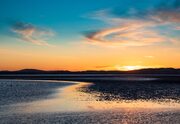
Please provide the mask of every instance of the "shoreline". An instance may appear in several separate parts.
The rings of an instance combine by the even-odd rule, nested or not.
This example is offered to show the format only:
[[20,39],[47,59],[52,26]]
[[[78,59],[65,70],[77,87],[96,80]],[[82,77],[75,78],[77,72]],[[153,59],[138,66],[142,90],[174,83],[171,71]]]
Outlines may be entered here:
[[[7,79],[6,85],[16,87],[20,90],[26,90],[31,89],[34,93],[40,89],[46,97],[42,97],[43,95],[30,100],[31,101],[20,102],[14,106],[10,105],[9,109],[10,111],[6,113],[2,111],[0,115],[0,119],[2,123],[20,123],[20,124],[24,122],[29,123],[43,123],[47,124],[52,123],[61,123],[63,124],[71,122],[72,123],[111,123],[115,124],[119,122],[124,123],[153,123],[151,124],[161,122],[165,123],[172,122],[180,122],[180,106],[179,102],[174,104],[173,101],[165,102],[145,100],[140,99],[139,101],[135,100],[130,97],[125,96],[124,98],[131,98],[131,101],[123,101],[122,94],[126,95],[130,93],[137,93],[132,90],[137,85],[138,90],[142,86],[143,89],[137,91],[145,91],[147,84],[151,84],[150,89],[157,85],[158,86],[165,86],[168,84],[168,87],[171,86],[178,88],[179,84],[169,84],[167,82],[162,85],[158,83],[152,84],[154,80],[150,81],[143,81],[139,83],[136,81],[126,81],[120,82],[115,80],[110,82],[107,80],[100,80],[92,81],[94,85],[88,82],[69,81],[47,80],[31,80],[17,79],[13,80],[11,79]],[[116,91],[117,88],[121,95],[120,99],[115,99]],[[128,92],[128,88],[130,88],[132,92]],[[151,91],[147,90],[147,93],[151,94]],[[45,93],[43,89],[47,90],[49,91]],[[83,92],[83,88],[88,90]],[[16,83],[12,84],[14,80]],[[0,83],[1,81],[4,79],[0,79]],[[124,89],[118,89],[119,87]],[[145,107],[149,105],[149,108]],[[168,90],[167,88],[163,90]],[[122,92],[124,90],[127,92]],[[1,103],[0,108],[1,109]],[[161,116],[161,118],[158,117]]]
[[[0,86],[1,84],[0,91],[0,99],[1,97],[0,105],[7,105],[16,103],[21,102],[30,102],[39,99],[44,99],[49,98],[50,95],[54,94],[56,89],[65,87],[70,85],[74,85],[73,81],[65,81],[47,80],[37,80],[19,79],[0,79]],[[6,93],[9,92],[8,94]]]

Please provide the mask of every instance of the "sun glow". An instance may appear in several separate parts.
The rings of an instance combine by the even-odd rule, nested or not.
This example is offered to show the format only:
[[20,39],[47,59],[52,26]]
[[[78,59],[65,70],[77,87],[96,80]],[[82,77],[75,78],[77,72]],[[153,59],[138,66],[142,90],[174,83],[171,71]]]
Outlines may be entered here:
[[117,66],[115,67],[119,70],[128,71],[132,70],[136,70],[144,68],[148,68],[147,67],[138,65],[134,66]]

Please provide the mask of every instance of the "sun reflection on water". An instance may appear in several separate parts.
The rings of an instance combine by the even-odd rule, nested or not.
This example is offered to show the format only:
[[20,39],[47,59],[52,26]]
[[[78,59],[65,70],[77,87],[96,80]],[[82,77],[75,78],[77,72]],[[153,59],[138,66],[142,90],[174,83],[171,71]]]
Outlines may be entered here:
[[163,101],[155,100],[119,100],[113,99],[115,100],[99,100],[100,93],[98,92],[88,93],[79,91],[78,89],[84,87],[88,87],[93,84],[89,83],[80,83],[78,84],[73,85],[63,88],[57,89],[56,93],[49,99],[47,99],[36,101],[30,103],[20,104],[25,107],[23,107],[23,112],[29,113],[40,112],[72,112],[91,111],[112,110],[120,110],[127,111],[125,110],[132,111],[144,111],[149,109],[155,111],[159,110],[163,110],[163,111],[172,109],[176,110],[180,110],[180,105],[177,101],[173,100],[165,99]]

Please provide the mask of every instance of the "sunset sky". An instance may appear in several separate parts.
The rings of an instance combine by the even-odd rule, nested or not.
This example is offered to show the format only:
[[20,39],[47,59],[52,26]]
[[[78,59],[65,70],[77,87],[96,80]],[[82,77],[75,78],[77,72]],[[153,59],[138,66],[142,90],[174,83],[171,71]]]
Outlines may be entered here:
[[82,70],[130,70],[142,68],[152,68],[167,67],[180,68],[180,0],[0,0],[0,69],[1,70],[17,70],[26,68],[30,68],[48,70],[69,70],[73,71]]

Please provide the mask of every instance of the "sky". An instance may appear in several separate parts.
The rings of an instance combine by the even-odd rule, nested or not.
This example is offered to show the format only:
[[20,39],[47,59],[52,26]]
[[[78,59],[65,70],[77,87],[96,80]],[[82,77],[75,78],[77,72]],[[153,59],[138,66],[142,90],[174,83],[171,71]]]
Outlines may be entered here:
[[75,0],[9,0],[0,0],[0,69],[1,70],[18,70],[28,68],[48,70],[68,70],[72,71],[89,70],[129,70],[145,68],[156,68],[165,67],[180,68],[180,0]]

